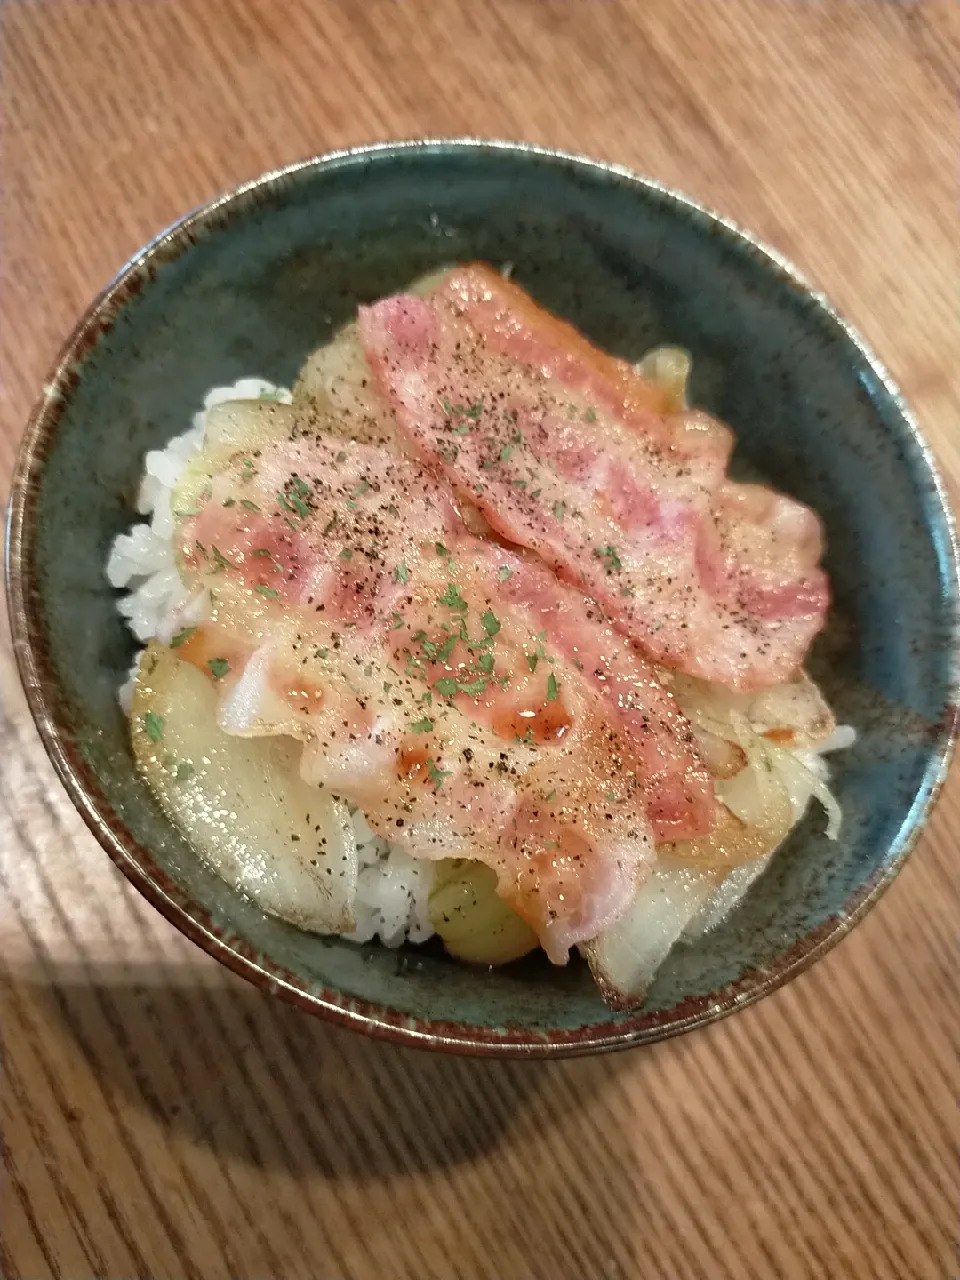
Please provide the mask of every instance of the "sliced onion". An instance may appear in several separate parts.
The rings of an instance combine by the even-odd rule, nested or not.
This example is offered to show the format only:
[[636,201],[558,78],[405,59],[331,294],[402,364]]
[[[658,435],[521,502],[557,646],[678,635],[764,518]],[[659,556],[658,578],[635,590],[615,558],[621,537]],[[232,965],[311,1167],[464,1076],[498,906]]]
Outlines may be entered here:
[[689,922],[683,932],[682,940],[691,942],[719,926],[736,908],[752,886],[769,865],[772,855],[768,855],[752,862],[743,864],[724,876],[719,885],[706,899],[698,912]]
[[692,722],[732,741],[739,740],[733,729],[734,719],[739,718],[754,731],[784,745],[812,747],[828,739],[836,727],[833,715],[818,686],[802,671],[795,679],[760,691],[741,693],[680,673],[673,673],[669,685],[683,711]]
[[748,761],[747,754],[739,744],[722,735],[700,725],[694,725],[693,729],[698,749],[703,763],[714,779],[732,779],[744,769]]
[[[666,857],[713,866],[730,866],[761,858],[776,848],[803,814],[812,795],[817,797],[828,811],[828,835],[834,839],[839,830],[840,808],[825,782],[825,768],[809,748],[821,751],[851,744],[851,735],[836,729],[834,718],[815,683],[803,673],[793,681],[755,694],[739,694],[675,672],[669,685],[692,726],[705,762],[716,782],[716,793],[725,810],[712,832],[696,841],[683,842],[661,850]],[[734,771],[718,740],[746,754],[747,767]]]
[[260,447],[269,441],[286,438],[291,434],[294,424],[294,414],[291,406],[274,401],[251,399],[220,402],[208,408],[205,421],[204,456],[215,453],[219,456],[252,447]]
[[711,832],[697,839],[660,846],[657,853],[665,859],[682,864],[718,870],[729,869],[765,856],[775,850],[788,833],[792,822],[792,810],[786,797],[784,808],[777,813],[778,823],[770,826],[748,825],[724,806],[720,806],[717,819]]
[[857,732],[851,725],[838,725],[827,739],[817,745],[815,749],[818,755],[826,754],[834,751],[848,749],[853,746],[857,739]]
[[379,444],[389,441],[402,448],[396,434],[392,413],[377,392],[355,322],[344,327],[331,342],[314,351],[307,359],[294,388],[294,405],[297,418],[307,429],[321,429],[329,433],[358,441]]
[[775,740],[779,739],[791,745],[806,747],[828,739],[837,725],[831,710],[816,684],[802,671],[796,679],[761,691],[752,695],[745,715],[755,729]]
[[658,864],[640,887],[626,913],[613,925],[582,948],[594,977],[606,1002],[614,1009],[627,1009],[641,1004],[657,970],[690,921],[694,919],[717,887],[717,876],[713,871]]
[[261,447],[271,441],[288,437],[294,431],[295,415],[292,406],[270,401],[232,401],[213,406],[206,413],[205,441],[203,451],[191,460],[178,477],[171,499],[173,513],[193,511],[202,503],[202,496],[215,475],[228,466],[231,458],[243,451]]
[[687,386],[692,367],[692,360],[689,352],[680,348],[663,346],[650,350],[634,367],[643,380],[661,388],[667,393],[667,406],[669,410],[678,412],[688,407],[687,396]]
[[799,808],[798,818],[806,808],[810,797],[815,796],[826,811],[828,819],[826,834],[831,841],[838,838],[842,823],[842,810],[820,770],[825,770],[825,765],[815,757],[807,764],[795,752],[773,748],[770,753],[774,766],[783,778],[793,800],[795,812]]
[[250,656],[239,678],[222,698],[216,712],[216,719],[221,729],[230,734],[247,737],[272,736],[296,730],[296,717],[287,704],[272,691],[270,672],[273,653],[271,645],[265,643]]
[[154,795],[200,857],[229,884],[246,894],[263,910],[303,929],[329,933],[352,929],[358,870],[354,830],[346,806],[302,781],[297,772],[299,746],[285,738],[246,740],[226,735],[216,723],[217,695],[211,681],[193,666],[178,659],[173,651],[152,643],[141,660],[133,698],[131,726],[135,759]]

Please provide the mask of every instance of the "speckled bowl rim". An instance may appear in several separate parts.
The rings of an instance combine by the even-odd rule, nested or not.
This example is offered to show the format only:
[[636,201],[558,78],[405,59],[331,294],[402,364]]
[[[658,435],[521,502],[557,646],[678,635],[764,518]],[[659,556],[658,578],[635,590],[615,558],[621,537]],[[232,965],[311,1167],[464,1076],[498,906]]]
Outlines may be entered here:
[[709,996],[686,1000],[674,1009],[545,1034],[520,1025],[497,1030],[467,1024],[415,1019],[382,1005],[356,1000],[328,987],[307,991],[293,974],[252,953],[238,938],[220,936],[202,910],[155,868],[149,851],[139,844],[111,808],[75,745],[47,655],[34,575],[37,478],[82,364],[127,300],[142,290],[156,270],[190,250],[197,229],[213,231],[233,216],[243,216],[262,197],[315,170],[419,153],[468,152],[525,156],[636,186],[681,216],[703,221],[812,304],[821,327],[851,343],[894,402],[900,417],[898,434],[909,466],[929,481],[929,493],[920,495],[927,523],[937,542],[955,653],[960,647],[960,595],[956,527],[932,454],[891,375],[859,335],[785,258],[736,224],[677,191],[618,166],[563,151],[500,140],[457,138],[382,142],[335,151],[271,171],[203,204],[161,233],[125,265],[84,314],[63,347],[28,422],[13,477],[6,541],[6,576],[14,649],[29,706],[46,750],[68,794],[96,838],[131,883],[183,934],[244,978],[342,1026],[410,1045],[460,1053],[531,1058],[572,1056],[663,1040],[713,1021],[755,1002],[799,974],[843,938],[874,904],[900,871],[935,803],[952,759],[958,724],[956,674],[918,794],[894,841],[885,864],[846,900],[844,907],[778,957],[771,969],[746,971],[735,983]]

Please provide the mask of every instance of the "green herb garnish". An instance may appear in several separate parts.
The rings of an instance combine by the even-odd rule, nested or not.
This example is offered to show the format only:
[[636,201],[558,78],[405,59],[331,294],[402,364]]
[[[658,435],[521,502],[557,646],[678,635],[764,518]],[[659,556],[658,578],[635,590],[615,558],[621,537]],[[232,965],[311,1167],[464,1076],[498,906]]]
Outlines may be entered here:
[[616,549],[610,545],[609,546],[594,548],[593,555],[601,561],[608,576],[613,572],[621,573],[622,567],[622,563],[617,553]]
[[[306,519],[310,513],[310,509],[301,496],[296,492],[289,494],[281,491],[278,495],[278,499],[281,505],[287,510],[296,515],[301,519]],[[307,494],[311,491],[307,490]]]
[[548,678],[546,701],[550,702],[556,699],[558,695],[558,685],[555,674],[551,672]]
[[143,719],[144,728],[151,742],[158,743],[162,737],[164,726],[164,717],[148,710]]
[[238,568],[235,564],[228,560],[216,546],[212,546],[213,556],[217,572],[226,568]]
[[185,628],[172,637],[170,647],[174,649],[178,648],[187,642],[197,631],[197,626]]
[[409,569],[405,562],[400,562],[395,569],[393,575],[393,583],[406,584],[409,577]]
[[255,591],[263,596],[272,599],[278,599],[279,595],[278,591],[263,584],[258,584]]
[[457,636],[450,634],[436,653],[436,661],[444,663],[448,660],[457,641]]
[[503,565],[498,572],[498,581],[502,583],[513,576],[514,571]]
[[434,727],[434,722],[430,717],[426,717],[411,724],[410,728],[413,733],[424,733],[431,732]]
[[214,680],[219,680],[228,673],[230,669],[230,665],[229,661],[223,658],[209,659],[207,664],[213,676]]
[[459,683],[457,687],[460,692],[476,697],[483,691],[486,686],[486,680],[482,677],[471,683]]
[[481,617],[481,624],[488,637],[493,638],[501,629],[501,625],[495,614],[488,608]]
[[455,611],[462,612],[467,610],[467,604],[461,595],[458,587],[454,583],[449,583],[446,592],[442,596],[438,598],[438,603],[445,605]]
[[452,776],[452,771],[445,771],[437,767],[433,759],[429,757],[428,762],[428,776],[430,781],[434,783],[434,793],[438,792],[443,785],[446,778]]

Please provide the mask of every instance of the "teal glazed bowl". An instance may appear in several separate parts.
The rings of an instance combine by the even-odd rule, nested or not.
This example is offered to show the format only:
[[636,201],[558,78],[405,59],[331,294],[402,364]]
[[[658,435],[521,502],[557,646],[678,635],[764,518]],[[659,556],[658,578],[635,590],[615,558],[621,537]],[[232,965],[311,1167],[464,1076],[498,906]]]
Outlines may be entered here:
[[[956,726],[957,568],[952,523],[931,457],[890,377],[853,331],[778,255],[685,197],[616,167],[521,145],[458,140],[381,145],[328,155],[260,178],[199,209],[165,232],[126,266],[79,323],[51,373],[22,443],[9,520],[7,570],[16,654],[34,718],[60,778],[95,835],[126,876],[182,932],[242,976],[344,1026],[435,1049],[533,1057],[575,1054],[662,1039],[723,1016],[785,983],[841,939],[897,875],[927,816],[947,768]],[[394,951],[306,934],[266,916],[210,872],[166,820],[135,770],[116,693],[134,652],[103,571],[111,541],[130,524],[144,454],[185,429],[208,388],[254,374],[289,386],[307,353],[368,302],[443,264],[476,259],[514,264],[514,278],[549,309],[571,320],[603,347],[630,358],[664,342],[693,351],[693,400],[733,425],[742,463],[817,509],[825,522],[835,606],[810,661],[841,721],[857,727],[857,745],[835,757],[834,785],[845,815],[840,840],[826,840],[822,815],[811,810],[732,918],[694,945],[675,947],[639,1013],[609,1012],[580,961],[559,970],[536,958],[493,972],[462,967],[431,946]]]

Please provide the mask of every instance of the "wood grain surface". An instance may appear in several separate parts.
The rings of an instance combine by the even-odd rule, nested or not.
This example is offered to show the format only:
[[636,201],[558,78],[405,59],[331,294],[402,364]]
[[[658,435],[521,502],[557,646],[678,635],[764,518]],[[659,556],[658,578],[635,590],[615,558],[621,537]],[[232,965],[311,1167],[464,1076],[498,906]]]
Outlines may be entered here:
[[[7,1280],[378,1280],[382,1278],[855,1280],[943,1280],[957,1269],[960,996],[957,976],[960,779],[955,775],[920,846],[893,889],[848,941],[787,988],[726,1022],[650,1050],[550,1066],[441,1060],[339,1033],[245,985],[189,944],[140,900],[94,843],[54,779],[25,710],[3,633],[0,729],[0,1006],[5,1054],[0,1099],[5,1168],[0,1194],[0,1271]],[[956,105],[960,12],[954,3],[877,0],[87,0],[7,0],[0,7],[3,152],[0,365],[0,488],[7,485],[22,424],[61,339],[90,297],[141,243],[190,206],[262,170],[334,147],[376,138],[452,134],[517,137],[614,159],[673,184],[744,222],[796,261],[868,335],[912,399],[956,494],[960,478],[958,140]]]

